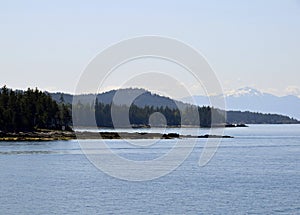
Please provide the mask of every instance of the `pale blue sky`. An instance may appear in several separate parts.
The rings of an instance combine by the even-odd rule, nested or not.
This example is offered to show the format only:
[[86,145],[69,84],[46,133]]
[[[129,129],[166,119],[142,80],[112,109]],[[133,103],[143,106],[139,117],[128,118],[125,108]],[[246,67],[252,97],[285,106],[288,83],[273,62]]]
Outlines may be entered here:
[[[250,86],[279,95],[292,94],[300,94],[300,0],[256,0],[216,1],[212,0],[202,1],[155,1],[55,1],[17,1],[0,1],[0,84],[15,88],[38,87],[44,90],[74,92],[78,80],[83,70],[92,58],[105,48],[121,40],[143,35],[159,35],[175,38],[192,46],[203,54],[215,71],[225,90],[235,89],[246,86]],[[197,90],[192,93],[197,95]]]

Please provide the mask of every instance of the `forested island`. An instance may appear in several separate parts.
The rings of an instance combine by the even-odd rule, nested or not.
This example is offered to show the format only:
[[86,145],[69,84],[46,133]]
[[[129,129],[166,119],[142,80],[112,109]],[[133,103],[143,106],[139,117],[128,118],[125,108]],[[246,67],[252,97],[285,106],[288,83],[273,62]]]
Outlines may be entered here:
[[[257,123],[283,124],[300,123],[296,120],[283,115],[233,111],[226,112],[212,107],[200,107],[176,101],[166,97],[161,96],[145,91],[136,99],[130,107],[114,104],[111,99],[116,91],[112,91],[97,95],[79,95],[83,99],[72,105],[71,100],[72,96],[60,93],[53,94],[35,89],[28,89],[24,91],[9,89],[5,86],[0,89],[0,140],[56,140],[60,139],[65,140],[77,138],[72,130],[72,107],[74,112],[73,120],[76,120],[76,125],[87,127],[93,125],[95,120],[98,127],[105,127],[114,128],[111,115],[111,107],[115,108],[115,113],[121,117],[129,108],[129,116],[130,126],[134,128],[146,127],[150,127],[149,118],[153,113],[159,112],[165,117],[166,125],[171,127],[190,126],[206,127],[219,126],[236,127],[236,125],[253,124]],[[180,136],[172,134],[158,134],[150,136],[153,138],[175,138]],[[102,133],[103,137],[108,139],[120,137],[114,132],[110,134]],[[90,103],[86,102],[85,98],[94,96],[96,102]],[[95,138],[94,134],[84,133],[80,135],[85,139],[89,136]],[[130,138],[146,137],[137,133],[136,135],[126,135]],[[132,90],[142,90],[140,89],[128,89],[124,91],[124,96]],[[199,113],[198,119],[190,113]],[[175,105],[181,105],[181,110]],[[214,116],[214,122],[212,122],[212,113]],[[227,113],[227,119],[225,118]]]

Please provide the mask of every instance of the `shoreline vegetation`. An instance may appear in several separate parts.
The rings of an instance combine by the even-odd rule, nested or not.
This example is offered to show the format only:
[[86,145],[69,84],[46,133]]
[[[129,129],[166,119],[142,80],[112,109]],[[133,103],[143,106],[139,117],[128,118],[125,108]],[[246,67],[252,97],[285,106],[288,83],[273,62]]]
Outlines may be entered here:
[[39,130],[41,131],[23,132],[12,133],[6,132],[7,133],[1,132],[0,135],[0,141],[48,141],[63,140],[68,141],[66,140],[85,139],[167,139],[190,138],[233,138],[232,136],[206,135],[197,136],[191,135],[180,135],[177,133],[158,133],[136,132],[132,133],[128,132],[113,132],[115,131],[107,132],[100,132],[78,131],[72,131],[50,130]]
[[[41,141],[62,140],[85,139],[160,139],[187,138],[233,138],[228,136],[205,135],[201,136],[185,135],[180,135],[176,133],[147,133],[147,128],[154,127],[158,127],[163,125],[169,128],[177,128],[181,127],[192,128],[228,128],[247,127],[246,122],[247,124],[266,123],[276,124],[293,123],[300,123],[300,121],[288,117],[275,114],[265,114],[257,113],[221,110],[213,107],[205,106],[201,107],[177,101],[151,93],[142,89],[127,89],[119,90],[125,99],[134,92],[141,91],[142,94],[136,98],[135,102],[129,107],[124,104],[115,104],[112,99],[116,91],[112,91],[98,95],[95,101],[89,100],[89,95],[81,95],[87,101],[81,102],[76,96],[74,105],[64,99],[64,94],[57,95],[55,100],[50,93],[28,88],[26,91],[13,90],[3,86],[0,90],[0,141]],[[114,110],[114,118],[123,119],[125,115],[129,115],[129,126],[126,120],[121,120],[117,128],[145,128],[145,132],[138,131],[134,133],[126,132],[115,132],[112,114],[112,107]],[[76,127],[80,126],[84,129],[95,124],[95,120],[98,128],[112,128],[110,132],[73,131],[72,127],[76,124]],[[159,113],[164,116],[164,119],[159,117],[152,122],[148,121],[154,113]],[[230,116],[234,118],[230,120],[226,117],[226,112]],[[67,100],[73,99],[73,96],[68,96]]]

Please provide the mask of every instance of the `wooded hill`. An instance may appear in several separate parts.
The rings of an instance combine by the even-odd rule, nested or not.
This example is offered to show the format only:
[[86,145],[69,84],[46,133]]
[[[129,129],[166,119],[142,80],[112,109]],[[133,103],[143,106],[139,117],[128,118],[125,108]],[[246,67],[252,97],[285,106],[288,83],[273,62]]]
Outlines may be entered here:
[[[126,103],[126,99],[131,97],[133,95],[139,95],[133,102],[130,108],[130,123],[138,125],[146,125],[151,114],[155,112],[160,112],[166,117],[168,126],[176,126],[182,123],[185,125],[194,125],[197,120],[196,120],[191,117],[183,117],[183,121],[178,110],[183,110],[181,114],[187,114],[188,109],[198,109],[200,118],[200,125],[204,127],[209,127],[211,124],[211,114],[214,113],[215,123],[219,122],[224,123],[224,111],[209,107],[206,106],[200,107],[174,100],[170,98],[158,95],[142,89],[135,89],[129,88],[127,89],[113,90],[99,94],[76,95],[76,103],[73,108],[79,108],[82,114],[86,113],[90,111],[94,111],[95,103],[95,97],[96,99],[96,118],[98,126],[112,126],[110,111],[111,105],[113,102],[113,98],[117,92],[124,101],[119,101],[119,105]],[[277,114],[269,114],[249,112],[233,111],[226,111],[226,123],[231,124],[297,124],[300,122],[290,117]],[[61,96],[63,96],[67,102],[72,102],[73,96],[69,94],[62,94],[56,93],[50,95],[58,101]],[[81,120],[82,125],[88,125],[90,119],[78,116]],[[117,108],[121,109],[123,108],[119,107]],[[177,106],[181,107],[178,109]]]
[[[38,89],[29,89],[25,91],[16,91],[9,89],[5,86],[0,89],[0,131],[5,132],[31,131],[39,129],[52,129],[56,130],[69,129],[72,124],[71,109],[75,110],[74,118],[76,125],[87,126],[94,125],[95,118],[98,127],[112,127],[113,125],[111,114],[111,108],[113,107],[117,116],[122,117],[127,114],[126,110],[129,108],[129,120],[131,125],[146,126],[150,125],[149,118],[153,113],[158,112],[165,116],[167,126],[177,126],[184,125],[210,127],[212,123],[211,119],[212,113],[214,116],[214,120],[213,124],[224,123],[225,111],[210,107],[200,107],[173,100],[169,98],[154,94],[142,89],[122,89],[120,94],[126,105],[126,100],[133,94],[140,94],[129,107],[121,103],[117,104],[113,102],[113,97],[117,91],[111,91],[96,95],[91,94],[87,95],[80,95],[75,97],[77,101],[72,107],[72,102],[73,96],[69,94],[40,92]],[[228,111],[227,116],[226,123],[247,124],[287,124],[298,123],[300,122],[289,117],[275,114],[268,114],[234,111]],[[161,124],[165,124],[162,120]]]

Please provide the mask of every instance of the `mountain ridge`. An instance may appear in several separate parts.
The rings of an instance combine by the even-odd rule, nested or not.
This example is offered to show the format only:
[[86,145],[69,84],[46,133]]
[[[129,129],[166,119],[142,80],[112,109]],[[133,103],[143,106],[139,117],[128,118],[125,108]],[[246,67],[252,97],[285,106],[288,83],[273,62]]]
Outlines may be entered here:
[[[125,88],[127,89],[111,90],[103,93],[97,94],[88,94],[76,95],[76,102],[79,102],[83,104],[92,104],[95,100],[95,96],[99,103],[107,104],[111,104],[114,96],[117,91],[121,98],[120,105],[126,104],[127,100],[130,96],[139,95],[132,103],[138,107],[143,108],[147,106],[151,107],[152,106],[156,108],[163,107],[167,107],[171,109],[176,109],[178,104],[181,109],[192,105],[185,102],[172,99],[168,97],[162,96],[140,88]],[[268,112],[266,114],[262,113],[257,113],[260,111],[255,111],[252,113],[250,113],[241,109],[231,111],[227,111],[228,115],[227,123],[243,123],[247,124],[252,123],[272,123],[276,124],[291,123],[298,123],[300,122],[289,117],[285,114],[281,114]],[[64,102],[72,104],[73,95],[69,94],[59,93],[50,93],[53,99],[60,102],[62,95]],[[196,105],[200,107],[205,106],[209,106],[209,102]],[[254,120],[255,117],[261,119],[265,119],[265,121],[261,120]],[[276,120],[272,120],[271,118],[276,118]]]
[[[189,105],[184,102],[175,100],[171,98],[153,93],[147,90],[140,88],[126,88],[124,89],[112,90],[104,92],[97,94],[85,94],[75,95],[76,101],[80,101],[82,103],[90,103],[94,101],[96,96],[99,103],[108,104],[113,103],[113,98],[117,92],[120,99],[119,103],[126,103],[126,99],[133,96],[140,95],[134,100],[134,104],[139,107],[143,107],[147,105],[157,107],[164,107],[168,106],[170,108],[176,108],[176,105],[183,105],[181,106]],[[61,91],[57,93],[49,93],[55,101],[60,102],[61,95],[63,95],[64,101],[66,103],[72,104],[74,95],[62,93]]]

